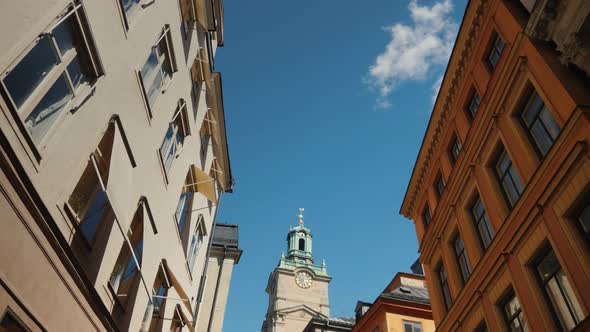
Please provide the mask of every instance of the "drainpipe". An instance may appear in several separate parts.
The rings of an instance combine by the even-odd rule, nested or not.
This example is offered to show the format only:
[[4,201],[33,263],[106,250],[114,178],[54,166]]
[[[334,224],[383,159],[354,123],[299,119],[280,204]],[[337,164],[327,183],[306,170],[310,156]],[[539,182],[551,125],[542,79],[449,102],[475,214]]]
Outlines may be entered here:
[[210,317],[207,330],[209,332],[211,332],[211,328],[214,316],[217,298],[220,282],[221,277],[223,272],[224,262],[225,259],[227,255],[227,248],[228,247],[224,246],[224,250],[218,274],[216,284],[212,306]]
[[207,273],[209,257],[212,245],[215,226],[216,225],[217,215],[220,208],[223,192],[220,192],[219,196],[216,210],[214,216],[211,230],[207,250],[204,269],[200,280],[199,291],[197,295],[197,301],[194,315],[193,316],[193,326],[197,327],[197,322],[202,300],[203,293],[205,289],[206,275]]

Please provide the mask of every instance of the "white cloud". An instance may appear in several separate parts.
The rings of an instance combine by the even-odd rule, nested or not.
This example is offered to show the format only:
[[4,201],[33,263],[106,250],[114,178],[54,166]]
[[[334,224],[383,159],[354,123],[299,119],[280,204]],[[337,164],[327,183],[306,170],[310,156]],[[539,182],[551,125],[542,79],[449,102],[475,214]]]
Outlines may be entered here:
[[[380,95],[377,101],[377,108],[390,107],[388,97],[397,86],[405,81],[419,81],[431,78],[433,69],[446,65],[452,49],[458,26],[452,19],[450,15],[453,9],[452,0],[443,0],[436,2],[431,6],[420,6],[416,0],[411,0],[408,6],[410,12],[411,24],[398,23],[384,28],[392,36],[383,53],[379,54],[374,63],[369,69],[369,73],[367,81],[370,85],[378,90]],[[437,92],[440,82],[436,87]]]
[[436,101],[443,79],[443,75],[440,75],[438,78],[432,86],[432,94],[433,92],[431,99],[433,106]]

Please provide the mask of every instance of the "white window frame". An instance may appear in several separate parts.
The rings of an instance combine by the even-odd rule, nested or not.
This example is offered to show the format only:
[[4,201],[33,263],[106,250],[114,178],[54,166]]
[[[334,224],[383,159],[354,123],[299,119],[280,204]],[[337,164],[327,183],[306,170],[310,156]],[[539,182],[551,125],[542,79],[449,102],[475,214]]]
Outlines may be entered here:
[[[102,76],[102,67],[98,55],[94,50],[92,37],[89,33],[85,18],[86,17],[83,6],[78,0],[70,3],[49,27],[43,31],[39,35],[26,49],[0,76],[0,87],[5,93],[5,99],[9,106],[15,110],[22,132],[35,149],[36,153],[44,149],[47,143],[53,135],[66,115],[77,108],[91,93],[95,89],[98,78]],[[17,106],[3,80],[12,72],[30,52],[43,38],[49,38],[55,55],[57,59],[57,63],[38,84],[20,107]],[[51,125],[39,142],[35,143],[32,135],[27,129],[24,121],[36,108],[47,93],[62,76],[65,77],[72,97],[64,106],[57,118]],[[73,16],[76,29],[73,33],[78,35],[82,42],[80,46],[85,49],[90,66],[84,68],[94,77],[89,77],[90,81],[88,85],[82,85],[75,87],[72,79],[67,69],[68,66],[79,53],[74,47],[62,55],[52,30]]]
[[[158,151],[162,167],[166,175],[170,172],[174,163],[174,159],[176,159],[182,154],[185,139],[190,133],[190,128],[187,119],[187,106],[184,100],[180,99],[178,103],[178,106],[164,134],[164,139]],[[167,133],[170,127],[172,125],[173,132],[169,141],[164,145]],[[175,138],[179,131],[182,130],[182,142],[178,144]],[[171,149],[175,151],[173,156],[169,158]],[[177,123],[177,120],[180,115],[180,127]]]
[[[141,67],[136,71],[139,78],[144,99],[148,109],[150,118],[153,117],[154,108],[159,98],[157,98],[153,101],[153,105],[150,104],[149,95],[149,88],[154,81],[157,75],[161,75],[162,79],[160,83],[159,92],[161,94],[165,93],[172,81],[174,74],[177,70],[174,54],[171,33],[169,25],[165,25],[161,34],[151,48]],[[153,74],[152,77],[143,77],[142,69],[148,61],[153,52],[155,52],[158,62]],[[163,64],[167,56],[170,64],[170,75],[168,78],[163,68]],[[163,39],[166,44],[166,53],[161,55],[159,52],[158,45]]]
[[[189,271],[192,276],[194,269],[194,265],[200,249],[204,241],[204,237],[206,236],[206,232],[204,224],[204,218],[202,214],[200,214],[197,221],[193,234],[187,255],[187,263]],[[195,246],[194,248],[192,240],[194,237],[198,241],[199,235],[202,237],[202,241],[200,242],[195,242]]]

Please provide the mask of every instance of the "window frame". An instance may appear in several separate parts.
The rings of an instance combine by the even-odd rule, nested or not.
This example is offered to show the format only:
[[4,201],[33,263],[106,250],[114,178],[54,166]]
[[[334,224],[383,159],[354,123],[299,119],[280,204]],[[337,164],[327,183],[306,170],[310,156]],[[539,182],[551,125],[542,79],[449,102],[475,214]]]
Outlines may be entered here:
[[[552,315],[557,326],[563,329],[568,330],[552,299],[552,297],[546,287],[547,284],[561,271],[569,281],[566,275],[561,262],[552,246],[548,243],[545,243],[539,251],[532,262],[531,267],[536,278],[539,284],[539,286],[546,304],[549,308]],[[574,327],[584,321],[584,317],[577,317],[575,311],[571,306],[571,299],[564,294],[564,287],[556,278],[555,280],[558,285],[560,295],[563,297],[562,299],[566,304],[567,309],[571,319],[574,321]],[[539,269],[539,267],[545,259],[552,254],[553,254],[559,267],[550,273],[552,275],[544,280]],[[577,303],[578,300],[575,293],[570,294]]]
[[[522,306],[514,290],[515,289],[510,288],[502,298],[498,305],[501,309],[503,320],[507,329],[511,332],[513,330],[511,326],[513,321],[518,320],[521,332],[528,331],[528,326],[524,317],[524,313],[522,309]],[[510,315],[507,308],[514,299],[518,302],[518,308],[516,313]]]
[[445,267],[443,262],[441,261],[438,266],[436,270],[437,275],[440,289],[442,294],[443,302],[447,311],[450,309],[453,303],[452,293],[451,292],[448,279],[448,272]]
[[445,191],[446,187],[446,185],[442,172],[439,171],[435,179],[434,184],[435,193],[437,194],[437,198],[440,200],[442,197]]
[[589,187],[579,193],[578,197],[567,214],[568,219],[572,222],[574,227],[579,234],[582,239],[587,245],[588,248],[590,248],[590,226],[587,231],[585,230],[580,219],[580,217],[585,210],[590,208],[590,186],[586,186]]
[[[108,287],[117,304],[121,306],[124,310],[129,305],[128,298],[123,301],[120,297],[119,291],[120,291],[123,280],[119,280],[118,286],[113,284],[113,276],[117,268],[117,264],[122,256],[121,256],[125,250],[129,252],[128,255],[127,262],[121,272],[120,278],[123,279],[127,273],[127,270],[130,264],[134,264],[135,268],[129,282],[128,297],[134,290],[135,284],[141,282],[142,274],[141,270],[143,261],[144,251],[143,245],[144,241],[145,220],[143,214],[143,202],[139,204],[123,240],[123,243],[109,279],[107,282]],[[134,231],[140,232],[140,234],[134,235]],[[138,242],[134,243],[135,238]],[[136,244],[139,248],[135,248]],[[133,227],[138,227],[134,230]],[[139,253],[135,251],[138,249]]]
[[136,11],[132,15],[128,15],[123,5],[122,0],[116,0],[119,11],[123,25],[125,29],[126,35],[130,31],[139,19],[143,15],[144,9],[145,11],[154,0],[138,0],[136,5],[137,7]]
[[[489,70],[493,72],[501,61],[503,52],[506,47],[506,43],[502,37],[497,31],[493,31],[491,35],[489,45],[485,54],[485,62]],[[491,58],[493,54],[497,54],[497,59],[495,63],[492,62],[490,58]],[[498,45],[501,41],[501,48],[498,52]]]
[[[183,9],[183,1],[186,1],[184,0],[179,0],[179,10],[181,18],[180,26],[184,39],[186,40],[188,39],[191,28],[196,28],[195,25],[197,20],[196,11],[193,0],[188,0],[190,7],[190,11],[192,11],[188,14],[190,15],[191,19],[189,22],[185,21],[185,17]],[[187,27],[185,27],[185,23],[193,24],[192,25],[192,27],[191,26]]]
[[[468,260],[464,243],[459,232],[458,231],[453,239],[452,243],[453,249],[461,277],[464,285],[469,279],[471,274],[471,268]],[[463,261],[467,270],[465,272],[463,268],[462,261]],[[457,247],[460,242],[460,248]]]
[[459,158],[461,154],[462,149],[462,145],[457,134],[455,133],[452,138],[449,145],[448,152],[451,163],[453,165],[456,163]]
[[[492,165],[494,175],[499,186],[510,209],[514,208],[524,193],[525,187],[515,166],[513,160],[504,145],[500,144]],[[504,179],[508,179],[518,194],[518,197],[514,198],[510,196],[508,190],[504,184]],[[510,163],[505,172],[499,166],[505,157]],[[514,174],[517,177],[513,177]]]
[[[70,221],[76,229],[76,233],[80,233],[84,243],[86,244],[89,250],[93,247],[96,240],[96,236],[100,233],[102,228],[104,225],[104,220],[110,215],[116,218],[115,214],[102,177],[96,158],[95,151],[90,155],[89,162],[93,166],[91,170],[95,170],[93,174],[97,177],[97,186],[93,190],[91,197],[87,200],[87,205],[83,206],[80,212],[77,212],[71,204],[70,199],[82,179],[86,170],[90,165],[85,166],[64,203],[64,208],[68,216]],[[92,239],[87,238],[82,229],[83,222],[84,220],[80,218],[79,214],[85,215],[87,211],[91,206],[96,197],[101,191],[105,196],[106,201],[103,213],[102,219],[96,227]]]
[[8,316],[25,332],[30,332],[32,331],[23,320],[16,313],[10,306],[7,306],[6,308],[0,317],[0,326],[6,317]]
[[[206,232],[204,222],[204,216],[201,214],[199,214],[191,240],[188,251],[186,261],[187,259],[187,264],[190,274],[192,275],[194,271],[194,266],[201,247],[203,245],[204,237],[206,236]],[[193,241],[197,235],[196,242],[193,242]],[[194,247],[193,246],[196,243]]]
[[[154,323],[153,321],[155,317],[159,319],[164,318],[160,315],[161,309],[164,306],[167,299],[168,290],[172,287],[172,283],[170,281],[163,263],[160,263],[160,265],[154,281],[154,286],[158,287],[158,289],[152,288],[152,298],[154,299],[151,304],[153,306],[150,325]],[[159,299],[159,304],[157,307],[160,310],[156,311],[156,298]],[[159,291],[162,287],[164,290],[163,295],[159,295]],[[148,307],[150,304],[148,301]]]
[[[164,138],[158,150],[159,159],[167,181],[175,159],[179,158],[184,148],[186,137],[190,135],[190,128],[187,117],[187,107],[186,102],[182,99],[180,99],[172,119],[169,121],[168,126],[164,134]],[[168,142],[166,141],[167,135],[172,127],[172,134]],[[181,143],[177,142],[176,137],[179,132],[181,132]],[[174,149],[174,155],[170,156],[170,152]],[[162,153],[163,149],[167,153]]]
[[[481,245],[484,253],[485,253],[493,241],[495,236],[495,234],[489,219],[486,209],[485,205],[478,191],[472,200],[469,210],[476,229],[476,233],[478,234],[478,238]],[[480,225],[482,221],[484,221],[486,230],[489,236],[489,243],[486,244],[480,230]],[[475,209],[477,204],[481,205],[483,213],[478,216]]]
[[[167,23],[163,28],[158,38],[151,47],[140,68],[135,70],[139,81],[144,102],[148,110],[148,114],[150,119],[154,116],[154,112],[159,98],[159,94],[164,94],[172,82],[178,69],[173,44],[170,26]],[[150,58],[154,53],[158,62],[154,69],[153,79],[147,82],[142,71],[149,61]],[[150,99],[149,89],[156,80],[156,72],[157,70],[161,78],[157,95],[152,103]],[[170,67],[170,74],[167,78],[163,66],[167,56]],[[159,54],[159,45],[161,41],[164,41],[166,46],[166,52],[163,54]],[[150,83],[149,87],[147,83]]]
[[[468,115],[469,119],[473,120],[477,115],[479,113],[479,109],[481,105],[482,98],[475,87],[473,87],[471,93],[470,91],[469,97],[465,106],[465,110]],[[474,112],[473,110],[473,104],[477,105],[477,106]]]
[[[41,154],[67,114],[74,112],[96,87],[99,78],[103,76],[102,66],[87,19],[84,7],[80,1],[75,1],[67,5],[48,27],[41,32],[10,64],[0,75],[0,94],[13,114],[14,119],[22,134],[31,148],[36,159],[40,162]],[[48,37],[50,51],[55,57],[55,63],[31,88],[29,95],[18,105],[5,82],[9,75],[18,67],[44,39]],[[58,86],[60,80],[64,80],[69,94],[68,101],[60,108],[59,113],[42,136],[36,142],[24,121],[35,112],[49,94],[51,89]],[[63,53],[57,40],[57,36],[54,32],[63,24],[69,24],[68,32],[73,39],[72,48]],[[87,81],[76,85],[69,71],[70,65],[75,62],[78,64],[81,73],[85,74]]]
[[[404,330],[404,332],[406,331],[408,327],[411,329],[411,332],[421,332],[423,331],[422,324],[421,322],[412,321],[403,319],[402,321]],[[416,329],[416,326],[418,326],[418,329]]]
[[[427,227],[431,224],[432,220],[432,213],[430,207],[428,203],[426,203],[422,211],[422,219],[424,226],[425,230],[429,228]],[[428,218],[425,217],[428,216]]]
[[[532,84],[529,83],[522,98],[516,115],[520,123],[539,158],[542,159],[548,154],[560,135],[562,129],[557,122],[552,111],[550,110],[545,101]],[[552,142],[545,153],[543,151],[536,137],[533,133],[533,127],[537,121],[541,125],[546,136],[544,136]],[[547,112],[559,131],[555,137],[552,137],[551,132],[547,129],[548,127],[541,116],[542,111]],[[528,124],[524,113],[531,111],[532,107],[535,103],[536,98],[541,101],[541,106],[535,111],[537,112],[530,124]]]

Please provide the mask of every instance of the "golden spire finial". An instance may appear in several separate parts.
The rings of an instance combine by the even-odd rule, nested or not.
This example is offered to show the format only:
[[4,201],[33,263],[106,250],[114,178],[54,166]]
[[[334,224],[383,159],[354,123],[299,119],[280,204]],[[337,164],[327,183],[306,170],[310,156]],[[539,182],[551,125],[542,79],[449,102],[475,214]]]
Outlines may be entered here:
[[304,208],[299,208],[299,216],[298,214],[299,220],[299,225],[302,226],[303,226],[304,222],[303,221],[303,214]]

